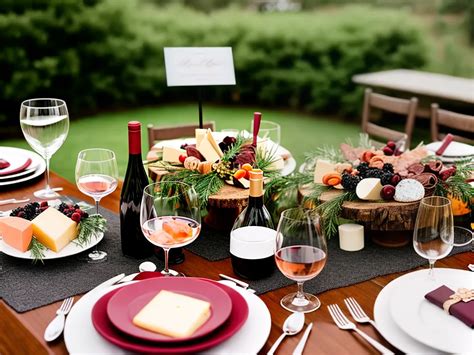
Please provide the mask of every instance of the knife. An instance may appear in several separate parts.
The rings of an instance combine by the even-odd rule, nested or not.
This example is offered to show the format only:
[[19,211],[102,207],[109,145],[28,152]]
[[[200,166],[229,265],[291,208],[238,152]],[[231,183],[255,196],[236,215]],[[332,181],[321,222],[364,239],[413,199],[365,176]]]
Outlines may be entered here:
[[94,290],[103,289],[101,288],[106,288],[115,284],[119,281],[123,279],[125,277],[125,273],[121,273],[121,274],[115,276],[103,282],[94,288],[92,289]]
[[313,325],[313,323],[310,323],[307,327],[300,341],[296,347],[293,352],[293,355],[302,355],[303,351],[307,341],[308,337]]

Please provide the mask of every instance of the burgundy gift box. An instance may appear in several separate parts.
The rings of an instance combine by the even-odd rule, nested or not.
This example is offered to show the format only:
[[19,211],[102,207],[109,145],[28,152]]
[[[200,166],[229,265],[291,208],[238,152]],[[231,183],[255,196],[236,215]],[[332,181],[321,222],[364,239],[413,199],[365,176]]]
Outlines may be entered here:
[[[457,318],[467,325],[472,328],[474,327],[474,300],[470,300],[472,301],[466,302],[460,301],[455,304],[451,305],[449,309],[449,313],[453,316]],[[432,303],[443,309],[443,303],[449,299],[455,292],[449,288],[443,285],[429,293],[425,295],[425,298]]]

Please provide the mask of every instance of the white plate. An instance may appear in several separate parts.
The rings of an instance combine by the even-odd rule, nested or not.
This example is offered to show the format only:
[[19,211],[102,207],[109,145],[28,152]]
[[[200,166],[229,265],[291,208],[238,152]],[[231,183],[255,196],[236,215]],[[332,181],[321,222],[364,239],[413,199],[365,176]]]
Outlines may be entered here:
[[[0,147],[0,156],[7,156],[18,155],[25,156],[32,159],[30,167],[24,171],[17,174],[6,176],[0,177],[0,186],[4,186],[17,184],[26,181],[33,179],[43,174],[46,169],[46,165],[42,157],[36,153],[31,151],[19,148],[7,147]],[[34,171],[32,171],[33,167],[36,167]]]
[[470,271],[436,268],[434,281],[429,279],[427,270],[416,271],[402,276],[393,281],[395,285],[390,297],[390,309],[391,315],[396,324],[407,334],[418,341],[439,350],[454,353],[472,353],[474,349],[474,331],[456,318],[447,314],[440,308],[425,299],[424,295],[444,284],[454,290],[462,287],[469,288],[474,288],[474,274]]
[[[78,254],[96,245],[103,239],[104,235],[105,234],[101,233],[96,238],[92,238],[88,244],[81,246],[77,244],[73,241],[71,242],[61,250],[57,253],[49,249],[44,252],[44,256],[43,260],[55,259],[67,257],[73,255]],[[17,258],[24,259],[28,259],[32,260],[33,258],[31,255],[30,251],[22,252],[8,245],[0,238],[0,251],[10,256]]]
[[[85,295],[76,303],[67,317],[64,332],[64,339],[67,350],[71,354],[127,354],[127,351],[108,342],[97,333],[91,321],[91,312],[94,305],[102,296],[110,291],[123,285],[112,286],[112,287],[93,290]],[[249,308],[249,316],[242,328],[229,339],[217,346],[205,352],[209,354],[254,354],[258,353],[265,343],[269,335],[271,327],[271,319],[269,311],[265,304],[260,298],[241,288],[235,286],[235,289],[244,297],[248,304]]]
[[[468,157],[474,155],[474,146],[467,144],[459,142],[453,141],[448,146],[442,155],[447,158],[453,158]],[[441,147],[442,142],[434,142],[426,145],[426,149],[430,151],[435,152]]]
[[[282,146],[278,146],[276,150],[276,154],[287,157],[284,161],[284,167],[280,172],[282,176],[286,176],[292,173],[296,168],[296,161],[288,150]],[[196,142],[195,138],[181,138],[175,139],[161,141],[157,143],[152,147],[155,149],[160,149],[164,146],[170,147],[178,149],[184,144],[195,144]],[[217,142],[221,142],[226,136],[233,135],[228,132],[212,132],[213,136]],[[251,135],[247,131],[246,134]]]
[[[395,347],[402,351],[403,353],[412,354],[429,354],[440,353],[439,351],[416,340],[406,333],[400,328],[398,326],[392,318],[389,310],[390,308],[390,299],[393,292],[397,286],[396,279],[385,286],[378,295],[374,307],[374,319],[377,325],[377,329],[384,338]],[[439,268],[435,271],[441,271]]]

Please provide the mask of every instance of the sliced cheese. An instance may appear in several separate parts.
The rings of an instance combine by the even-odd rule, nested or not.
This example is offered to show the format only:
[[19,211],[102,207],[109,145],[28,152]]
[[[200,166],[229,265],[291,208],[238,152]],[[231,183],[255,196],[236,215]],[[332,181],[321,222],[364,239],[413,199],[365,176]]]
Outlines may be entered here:
[[223,153],[221,149],[215,140],[210,129],[208,129],[206,133],[205,139],[208,140],[219,156],[220,157],[224,156],[223,155]]
[[77,224],[72,220],[54,208],[50,207],[32,220],[33,230],[33,234],[38,241],[53,251],[58,252],[62,249],[74,239],[77,237]]
[[25,219],[18,217],[6,217],[0,219],[0,234],[2,237],[4,242],[10,246],[22,252],[26,252],[27,251],[33,236],[33,227],[31,222]]
[[186,155],[186,151],[179,149],[164,146],[163,149],[163,156],[162,160],[166,162],[175,163],[180,163],[179,156],[182,155]]
[[200,128],[196,129],[195,130],[196,144],[196,148],[199,149],[200,144],[205,136],[207,132],[207,129],[198,129]]
[[206,160],[206,161],[214,163],[216,161],[220,159],[222,155],[221,155],[217,152],[212,144],[209,140],[207,135],[206,135],[201,142],[199,147],[198,149],[199,151]]
[[282,170],[284,167],[284,161],[282,157],[278,155],[276,155],[272,158],[274,159],[269,165],[267,168],[269,170]]
[[318,159],[315,166],[314,181],[314,183],[321,184],[323,183],[322,178],[327,174],[335,171],[335,164],[331,163],[328,161],[320,159]]
[[209,319],[211,312],[211,307],[210,303],[202,300],[165,290],[161,290],[149,303],[134,316],[133,323],[137,326],[155,332],[176,338],[189,337],[202,325]]
[[380,200],[381,196],[380,194],[383,187],[379,178],[367,178],[361,180],[356,187],[356,193],[359,199],[364,200]]

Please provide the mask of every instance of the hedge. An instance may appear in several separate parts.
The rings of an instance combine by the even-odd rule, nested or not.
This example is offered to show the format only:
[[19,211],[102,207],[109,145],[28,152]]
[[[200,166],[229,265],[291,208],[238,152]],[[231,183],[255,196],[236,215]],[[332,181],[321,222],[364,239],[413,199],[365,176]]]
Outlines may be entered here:
[[24,98],[39,97],[60,97],[66,100],[73,117],[89,111],[166,102],[172,100],[193,100],[192,91],[166,87],[163,53],[164,46],[232,46],[237,80],[236,87],[224,87],[208,90],[206,101],[229,102],[287,107],[309,111],[320,111],[340,113],[353,113],[360,108],[361,93],[350,80],[354,74],[393,68],[418,68],[426,63],[424,44],[417,27],[406,13],[388,10],[377,10],[367,7],[348,7],[329,16],[327,12],[280,13],[262,14],[231,9],[206,14],[177,6],[160,8],[143,0],[62,0],[42,1],[34,9],[25,9],[28,0],[17,0],[0,10],[0,113],[0,121],[15,123],[20,103]]

